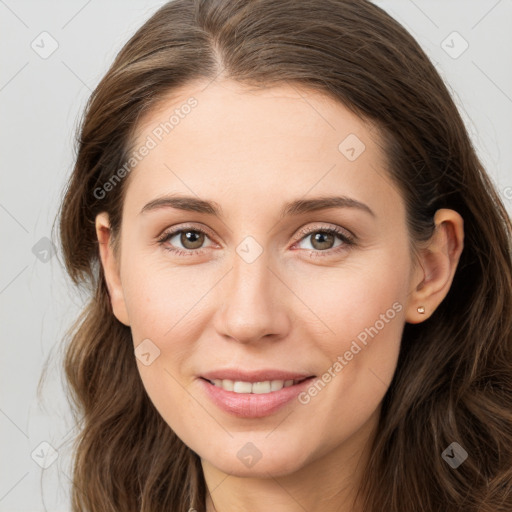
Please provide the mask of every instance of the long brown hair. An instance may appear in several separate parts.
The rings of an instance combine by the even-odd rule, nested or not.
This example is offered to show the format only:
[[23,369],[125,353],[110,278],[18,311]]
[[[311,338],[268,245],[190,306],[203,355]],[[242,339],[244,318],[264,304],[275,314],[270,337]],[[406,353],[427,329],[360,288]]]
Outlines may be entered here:
[[[73,511],[124,512],[187,511],[190,506],[204,512],[206,488],[198,455],[185,446],[156,411],[144,389],[136,365],[130,329],[119,322],[113,314],[99,256],[94,219],[103,210],[109,214],[114,239],[119,232],[126,178],[101,199],[95,191],[104,186],[128,158],[139,116],[153,108],[172,90],[195,80],[211,81],[218,76],[257,87],[287,84],[302,85],[336,99],[366,121],[378,127],[389,162],[389,174],[405,199],[411,244],[427,241],[434,231],[433,216],[438,208],[452,208],[464,218],[465,246],[449,294],[426,322],[405,326],[397,369],[384,399],[378,432],[360,492],[367,512],[510,512],[512,505],[512,223],[475,152],[463,122],[441,77],[413,37],[382,9],[365,0],[174,0],[161,7],[128,41],[90,97],[78,134],[76,162],[61,205],[59,226],[65,266],[74,284],[87,286],[91,299],[71,330],[65,356],[65,371],[76,416],[82,423],[75,447],[72,495]],[[456,441],[470,456],[455,470],[440,455]]]

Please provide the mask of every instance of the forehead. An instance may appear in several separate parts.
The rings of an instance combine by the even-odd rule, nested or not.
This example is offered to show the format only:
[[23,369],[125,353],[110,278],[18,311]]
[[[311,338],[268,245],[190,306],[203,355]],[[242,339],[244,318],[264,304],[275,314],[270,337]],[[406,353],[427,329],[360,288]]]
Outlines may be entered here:
[[[228,80],[212,83],[197,81],[172,90],[161,98],[154,107],[140,117],[136,132],[136,139],[141,142],[144,135],[154,132],[157,139],[171,134],[175,136],[184,131],[183,127],[199,131],[204,142],[207,129],[218,143],[221,135],[215,128],[214,123],[231,130],[229,134],[239,142],[245,142],[245,147],[249,146],[254,137],[272,139],[276,136],[282,136],[284,141],[288,141],[290,133],[301,139],[308,138],[314,143],[322,139],[329,141],[328,132],[336,142],[346,129],[351,128],[363,138],[370,137],[380,144],[377,128],[350,111],[340,102],[323,93],[295,84],[283,84],[265,88],[253,87]],[[160,125],[164,133],[157,133]],[[253,137],[245,137],[249,132]]]
[[172,189],[203,196],[230,194],[231,200],[239,199],[240,204],[267,199],[270,191],[280,191],[282,196],[302,196],[311,191],[318,195],[338,189],[340,193],[357,195],[369,201],[392,188],[386,169],[386,160],[377,129],[346,108],[343,104],[319,92],[294,85],[284,85],[263,89],[258,89],[230,81],[214,82],[196,82],[173,90],[139,120],[134,147],[152,146],[130,172],[130,187],[141,199],[151,199]]

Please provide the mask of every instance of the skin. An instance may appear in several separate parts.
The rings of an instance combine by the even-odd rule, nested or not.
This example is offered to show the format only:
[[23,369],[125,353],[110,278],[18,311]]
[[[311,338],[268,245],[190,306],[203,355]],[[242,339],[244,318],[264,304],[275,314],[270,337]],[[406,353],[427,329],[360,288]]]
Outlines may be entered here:
[[[382,401],[395,371],[404,324],[425,321],[447,295],[463,248],[463,220],[456,211],[442,209],[435,214],[436,230],[429,244],[414,255],[410,249],[403,198],[386,172],[386,157],[379,145],[378,132],[337,102],[315,92],[284,85],[258,92],[228,80],[209,84],[196,82],[180,89],[139,121],[136,146],[141,145],[154,128],[192,95],[199,103],[130,173],[123,210],[120,254],[113,253],[107,213],[100,213],[95,220],[101,258],[115,316],[132,330],[134,348],[148,338],[161,352],[147,367],[137,359],[141,379],[151,400],[169,426],[200,457],[208,490],[207,511],[359,511],[360,504],[353,501],[376,429]],[[225,367],[286,369],[322,376],[350,347],[353,340],[396,303],[402,308],[307,405],[295,400],[270,416],[256,419],[242,419],[218,409],[203,392],[198,377],[202,372]],[[375,216],[356,208],[332,208],[279,218],[282,206],[289,201],[334,195],[348,195],[370,207]],[[172,192],[217,202],[224,217],[169,208],[140,213],[145,203]],[[175,255],[156,242],[162,231],[185,225],[208,230],[203,243],[181,243],[179,234],[164,244],[188,251],[200,246],[201,254]],[[322,245],[313,239],[316,232],[337,226],[358,237],[354,245],[348,246],[336,236]],[[365,143],[365,150],[352,162],[337,147],[351,133]],[[252,236],[264,251],[250,264],[235,251],[246,236]],[[250,441],[262,455],[251,468],[242,463],[236,453]],[[308,235],[297,234],[301,228],[311,229]]]

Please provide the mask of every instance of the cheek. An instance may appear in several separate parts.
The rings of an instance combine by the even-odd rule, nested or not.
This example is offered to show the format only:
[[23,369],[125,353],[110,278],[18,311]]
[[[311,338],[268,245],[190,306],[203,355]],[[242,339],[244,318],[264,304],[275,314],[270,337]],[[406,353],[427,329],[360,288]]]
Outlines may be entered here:
[[184,388],[190,383],[183,381],[183,374],[189,375],[188,367],[191,356],[196,349],[196,340],[200,339],[204,324],[204,304],[200,300],[212,286],[211,280],[216,277],[198,271],[192,266],[173,269],[163,257],[156,262],[147,257],[132,257],[123,262],[123,288],[130,319],[130,325],[135,353],[150,353],[151,364],[145,365],[140,357],[136,362],[144,387],[155,406],[168,423],[178,427],[186,416],[192,422],[190,411],[194,409],[194,402]]
[[[201,310],[200,299],[210,288],[208,275],[204,272],[197,271],[194,266],[175,268],[163,257],[156,258],[142,257],[128,259],[124,267],[123,288],[133,336],[135,343],[145,338],[153,338],[159,342],[172,338],[175,342],[179,342],[184,332],[190,332],[192,319],[197,319],[197,311]],[[179,332],[180,337],[172,335]]]
[[123,288],[130,318],[130,326],[136,355],[150,353],[144,362],[144,357],[137,356],[137,367],[144,387],[151,401],[162,417],[181,439],[187,440],[191,429],[195,427],[200,428],[200,421],[193,418],[197,405],[192,396],[184,389],[189,382],[184,382],[181,374],[194,347],[193,340],[199,337],[198,325],[192,308],[202,294],[194,290],[194,283],[189,287],[178,271],[156,266],[145,258],[138,261],[134,258],[126,262]]
[[[339,340],[353,339],[376,323],[379,330],[383,330],[382,321],[388,326],[387,320],[400,324],[401,317],[396,321],[397,313],[404,309],[409,287],[409,271],[410,263],[405,246],[402,251],[396,251],[391,246],[372,251],[355,253],[335,267],[327,267],[303,266],[297,269],[290,279],[298,296],[305,298],[308,308],[302,308],[302,314],[308,325],[318,325],[318,335],[326,335],[326,339]],[[387,317],[382,320],[381,315]]]
[[[375,251],[354,263],[322,273],[318,279],[318,273],[312,272],[311,279],[304,275],[296,280],[304,286],[301,293],[308,298],[308,306],[318,317],[309,323],[307,337],[315,339],[317,347],[324,355],[325,366],[319,376],[322,381],[304,396],[304,402],[316,401],[317,412],[323,410],[326,419],[339,414],[339,419],[346,423],[346,412],[350,409],[352,421],[363,421],[378,406],[389,386],[396,368],[405,318],[405,305],[408,292],[409,260],[406,247],[403,251],[397,253],[390,249]],[[341,408],[333,410],[332,403],[337,403]],[[316,396],[321,394],[323,398],[316,400]]]

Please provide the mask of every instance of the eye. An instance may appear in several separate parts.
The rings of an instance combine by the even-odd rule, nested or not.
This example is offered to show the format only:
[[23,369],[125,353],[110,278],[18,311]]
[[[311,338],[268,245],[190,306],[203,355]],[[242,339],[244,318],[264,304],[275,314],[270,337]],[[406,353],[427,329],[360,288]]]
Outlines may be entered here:
[[[309,241],[310,247],[302,248],[311,251],[311,256],[324,256],[324,254],[317,254],[329,251],[328,254],[336,253],[342,250],[346,250],[351,246],[355,244],[355,237],[347,231],[337,227],[332,228],[311,228],[303,230],[298,234],[303,236],[297,245]],[[338,245],[335,245],[337,240],[339,241]],[[336,250],[330,252],[331,248]]]
[[205,240],[209,238],[206,232],[201,229],[194,227],[195,228],[182,227],[178,229],[166,232],[158,239],[158,243],[166,249],[179,255],[185,255],[197,254],[203,247]]

